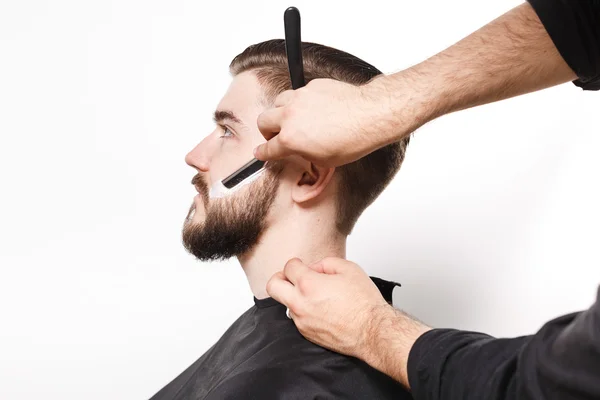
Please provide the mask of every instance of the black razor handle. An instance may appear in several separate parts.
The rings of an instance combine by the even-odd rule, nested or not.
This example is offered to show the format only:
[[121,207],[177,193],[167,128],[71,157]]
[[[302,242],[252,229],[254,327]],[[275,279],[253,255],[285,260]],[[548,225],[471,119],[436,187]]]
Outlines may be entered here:
[[300,15],[299,10],[295,7],[290,7],[284,12],[285,45],[288,62],[288,66],[293,90],[304,86],[305,82],[302,53]]
[[[297,89],[305,85],[305,81],[303,65],[301,35],[299,10],[295,7],[289,7],[284,13],[285,45],[292,88]],[[257,159],[253,159],[247,163],[222,181],[223,185],[229,190],[264,167],[265,162]]]

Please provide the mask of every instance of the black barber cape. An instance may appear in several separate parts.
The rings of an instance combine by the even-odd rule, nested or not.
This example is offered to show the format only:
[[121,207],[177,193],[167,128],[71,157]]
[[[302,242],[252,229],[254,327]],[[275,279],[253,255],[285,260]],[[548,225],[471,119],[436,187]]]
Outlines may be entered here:
[[[258,300],[254,298],[255,305],[243,314],[207,352],[171,382],[152,397],[151,400],[247,400],[254,399],[258,400],[367,399],[413,399],[397,382],[355,358],[342,355],[325,349],[306,340],[299,332],[292,321],[286,317],[286,307],[271,298]],[[372,278],[386,300],[391,304],[393,288],[399,284]]]

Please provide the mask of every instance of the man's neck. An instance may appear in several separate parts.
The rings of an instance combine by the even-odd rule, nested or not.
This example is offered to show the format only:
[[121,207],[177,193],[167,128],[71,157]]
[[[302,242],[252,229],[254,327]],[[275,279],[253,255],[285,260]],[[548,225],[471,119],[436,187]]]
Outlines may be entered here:
[[287,261],[293,258],[298,258],[305,263],[309,264],[331,256],[345,258],[346,252],[346,237],[338,233],[333,233],[329,230],[317,225],[312,224],[309,229],[305,229],[299,224],[282,224],[278,227],[274,226],[266,230],[261,237],[260,241],[251,252],[238,258],[247,277],[251,290],[256,298],[261,299],[269,297],[266,291],[266,285],[269,279],[277,272],[283,270]]

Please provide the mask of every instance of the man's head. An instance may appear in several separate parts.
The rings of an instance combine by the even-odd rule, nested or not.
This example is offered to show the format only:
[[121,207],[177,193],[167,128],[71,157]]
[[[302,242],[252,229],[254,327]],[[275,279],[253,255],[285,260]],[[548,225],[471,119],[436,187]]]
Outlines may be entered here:
[[[216,128],[186,156],[186,162],[199,172],[192,182],[199,191],[184,226],[183,239],[185,248],[201,260],[222,259],[246,254],[258,243],[262,234],[274,224],[284,221],[289,225],[297,218],[312,218],[327,229],[344,236],[349,234],[361,214],[385,188],[400,167],[409,139],[386,146],[354,162],[335,169],[319,167],[296,157],[268,164],[265,173],[255,181],[227,197],[210,199],[207,188],[226,177],[252,158],[252,150],[264,140],[256,124],[258,115],[270,107],[278,94],[291,88],[284,40],[271,40],[251,46],[234,58],[230,65],[233,81],[214,113]],[[347,53],[322,45],[303,42],[304,69],[306,81],[318,78],[329,78],[357,85],[365,84],[381,72],[369,64]]]

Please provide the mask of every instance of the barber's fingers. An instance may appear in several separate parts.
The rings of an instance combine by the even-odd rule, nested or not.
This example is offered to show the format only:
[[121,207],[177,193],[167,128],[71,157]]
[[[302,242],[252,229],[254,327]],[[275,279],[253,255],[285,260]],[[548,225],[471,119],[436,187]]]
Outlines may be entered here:
[[348,272],[354,269],[361,269],[356,264],[344,259],[336,257],[328,257],[307,266],[312,270],[320,273],[332,275],[333,274],[339,274]]
[[274,105],[276,107],[281,107],[287,105],[291,100],[294,96],[295,94],[294,90],[286,90],[278,95],[275,100]]
[[261,113],[257,118],[257,124],[258,128],[263,136],[266,140],[270,140],[280,132],[283,118],[284,110],[282,107],[277,107],[275,108],[269,109]]
[[265,161],[277,160],[289,156],[291,152],[289,148],[283,145],[281,137],[278,135],[264,143],[255,148],[254,153],[254,157],[260,160]]
[[280,94],[276,99],[274,103],[274,107],[262,112],[257,119],[257,125],[261,133],[265,138],[266,140],[270,140],[280,132],[285,115],[285,107],[294,95],[294,93],[291,89]]
[[320,261],[308,265],[309,268],[316,272],[324,274],[326,273],[324,269],[324,265]]
[[297,286],[300,279],[305,276],[315,273],[311,269],[298,258],[293,258],[288,261],[284,267],[283,272],[285,278],[295,286]]
[[284,274],[280,271],[273,275],[267,283],[266,290],[269,295],[280,303],[290,307],[290,305],[294,300],[296,296],[295,287],[286,279]]

